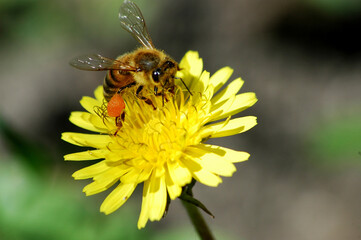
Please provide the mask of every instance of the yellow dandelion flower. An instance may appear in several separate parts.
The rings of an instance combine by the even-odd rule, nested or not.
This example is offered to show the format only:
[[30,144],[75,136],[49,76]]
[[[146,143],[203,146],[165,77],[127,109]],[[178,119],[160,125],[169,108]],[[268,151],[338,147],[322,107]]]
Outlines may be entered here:
[[227,148],[203,143],[206,139],[228,136],[244,132],[256,125],[256,117],[248,116],[231,119],[231,116],[248,108],[258,101],[253,92],[237,94],[244,82],[240,78],[234,79],[224,90],[218,91],[227,82],[233,71],[230,67],[224,67],[211,76],[208,71],[203,71],[203,62],[197,52],[189,51],[179,64],[181,70],[177,73],[177,77],[182,79],[193,94],[189,94],[182,84],[178,83],[174,95],[167,94],[164,99],[155,96],[149,90],[149,96],[157,108],[155,109],[129,92],[123,95],[126,104],[124,121],[121,128],[117,128],[114,118],[103,116],[97,111],[105,103],[101,86],[95,90],[95,98],[85,97],[79,102],[88,112],[73,112],[69,118],[72,123],[82,128],[95,132],[97,134],[63,133],[62,139],[76,145],[95,149],[66,155],[65,160],[79,161],[88,160],[101,160],[92,165],[77,171],[72,175],[76,179],[85,179],[92,178],[93,182],[84,187],[83,191],[88,195],[99,193],[118,183],[115,189],[106,197],[99,210],[109,215],[123,205],[131,195],[138,184],[144,183],[141,211],[138,223],[138,228],[143,228],[149,220],[153,221],[161,219],[165,211],[167,203],[167,195],[172,201],[182,194],[182,188],[194,179],[203,184],[214,187],[222,182],[221,176],[231,176],[236,170],[234,163],[245,161],[250,157],[248,153]]

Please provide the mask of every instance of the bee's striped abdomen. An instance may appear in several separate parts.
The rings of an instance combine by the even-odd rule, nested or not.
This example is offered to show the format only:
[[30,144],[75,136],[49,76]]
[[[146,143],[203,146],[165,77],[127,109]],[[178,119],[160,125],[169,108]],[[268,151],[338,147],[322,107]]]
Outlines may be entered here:
[[123,71],[117,70],[111,70],[109,71],[108,71],[104,79],[103,86],[103,90],[104,98],[109,102],[113,95],[117,93],[118,91],[128,87],[134,85],[135,83],[133,76],[130,72]]

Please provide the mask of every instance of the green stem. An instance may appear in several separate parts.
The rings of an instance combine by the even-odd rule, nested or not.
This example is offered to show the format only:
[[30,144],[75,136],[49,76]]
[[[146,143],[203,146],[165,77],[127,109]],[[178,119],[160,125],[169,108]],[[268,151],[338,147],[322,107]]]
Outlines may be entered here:
[[204,219],[199,210],[195,205],[190,203],[183,200],[182,201],[182,202],[187,211],[188,214],[191,220],[193,225],[201,238],[202,239],[207,240],[211,240],[215,239],[212,234],[207,224]]
[[206,240],[211,240],[215,239],[212,234],[208,226],[200,212],[199,209],[200,208],[202,209],[214,218],[214,217],[209,211],[202,203],[195,199],[193,197],[192,189],[196,182],[193,178],[191,183],[184,187],[182,194],[180,198],[183,204],[186,209],[189,216],[191,220],[193,225],[201,238],[201,239]]

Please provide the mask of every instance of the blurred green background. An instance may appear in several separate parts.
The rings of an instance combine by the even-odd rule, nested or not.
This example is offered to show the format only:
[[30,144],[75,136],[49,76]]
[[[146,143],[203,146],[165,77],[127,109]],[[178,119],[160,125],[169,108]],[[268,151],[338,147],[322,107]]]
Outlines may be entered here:
[[[256,115],[260,125],[242,135],[212,140],[212,143],[252,153],[250,161],[237,165],[238,171],[216,188],[195,185],[195,195],[216,215],[215,220],[204,216],[219,239],[265,239],[320,240],[361,239],[361,38],[358,33],[361,28],[361,2],[357,0],[284,0],[257,1],[251,0],[191,1],[140,0],[136,2],[142,10],[154,43],[179,61],[187,50],[197,50],[204,61],[205,68],[212,73],[226,65],[235,69],[233,78],[240,76],[246,81],[243,91],[255,91],[260,101],[252,108],[238,115]],[[79,71],[68,66],[69,60],[78,55],[89,53],[99,53],[112,58],[137,47],[137,42],[121,28],[117,16],[121,1],[69,0],[0,0],[0,239],[198,239],[179,201],[174,201],[166,218],[159,222],[148,223],[146,229],[139,231],[136,227],[141,201],[141,189],[137,190],[130,200],[118,211],[108,217],[99,212],[99,207],[108,192],[85,198],[82,189],[88,181],[73,181],[71,174],[88,163],[64,162],[62,155],[81,150],[60,140],[60,133],[66,131],[82,131],[69,123],[68,118],[71,111],[80,110],[79,99],[85,95],[92,96],[94,88],[103,82],[104,73]]]

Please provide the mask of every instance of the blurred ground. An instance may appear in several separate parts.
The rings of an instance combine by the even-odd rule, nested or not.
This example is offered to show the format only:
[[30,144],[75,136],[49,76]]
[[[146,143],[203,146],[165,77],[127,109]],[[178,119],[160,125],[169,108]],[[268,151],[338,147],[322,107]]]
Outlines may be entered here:
[[[242,91],[255,91],[260,101],[255,106],[239,115],[256,115],[260,124],[250,131],[239,136],[213,140],[212,143],[250,152],[251,160],[238,165],[238,171],[217,188],[212,188],[196,185],[195,194],[212,211],[216,218],[207,220],[214,229],[235,239],[315,239],[320,240],[361,239],[361,193],[360,189],[361,175],[361,40],[357,33],[361,26],[361,4],[356,1],[319,0],[289,1],[274,0],[270,1],[188,1],[169,2],[157,0],[151,2],[137,1],[144,14],[155,45],[179,60],[188,49],[197,50],[204,61],[205,69],[213,73],[220,68],[227,65],[235,69],[233,78],[240,76],[246,81]],[[77,188],[74,194],[82,196],[81,185],[69,179],[72,172],[82,166],[77,163],[63,163],[62,155],[79,150],[60,141],[60,133],[66,131],[80,131],[67,122],[70,111],[80,110],[79,99],[84,95],[91,96],[96,86],[101,84],[104,73],[85,72],[72,69],[67,62],[72,58],[83,53],[100,53],[106,56],[113,57],[136,48],[136,42],[120,28],[117,16],[120,1],[110,0],[101,4],[97,1],[51,1],[31,0],[9,1],[1,0],[0,5],[0,115],[6,129],[11,129],[23,139],[32,143],[34,148],[45,149],[48,157],[40,164],[45,164],[48,171],[44,178],[55,178]],[[190,224],[180,204],[177,200],[171,207],[168,217],[160,222],[149,224],[149,228],[160,232]],[[10,145],[8,135],[4,130],[0,135],[0,162],[13,157],[16,146]],[[130,199],[134,202],[138,201],[140,207],[140,199]],[[94,212],[99,205],[100,200],[95,205]]]

